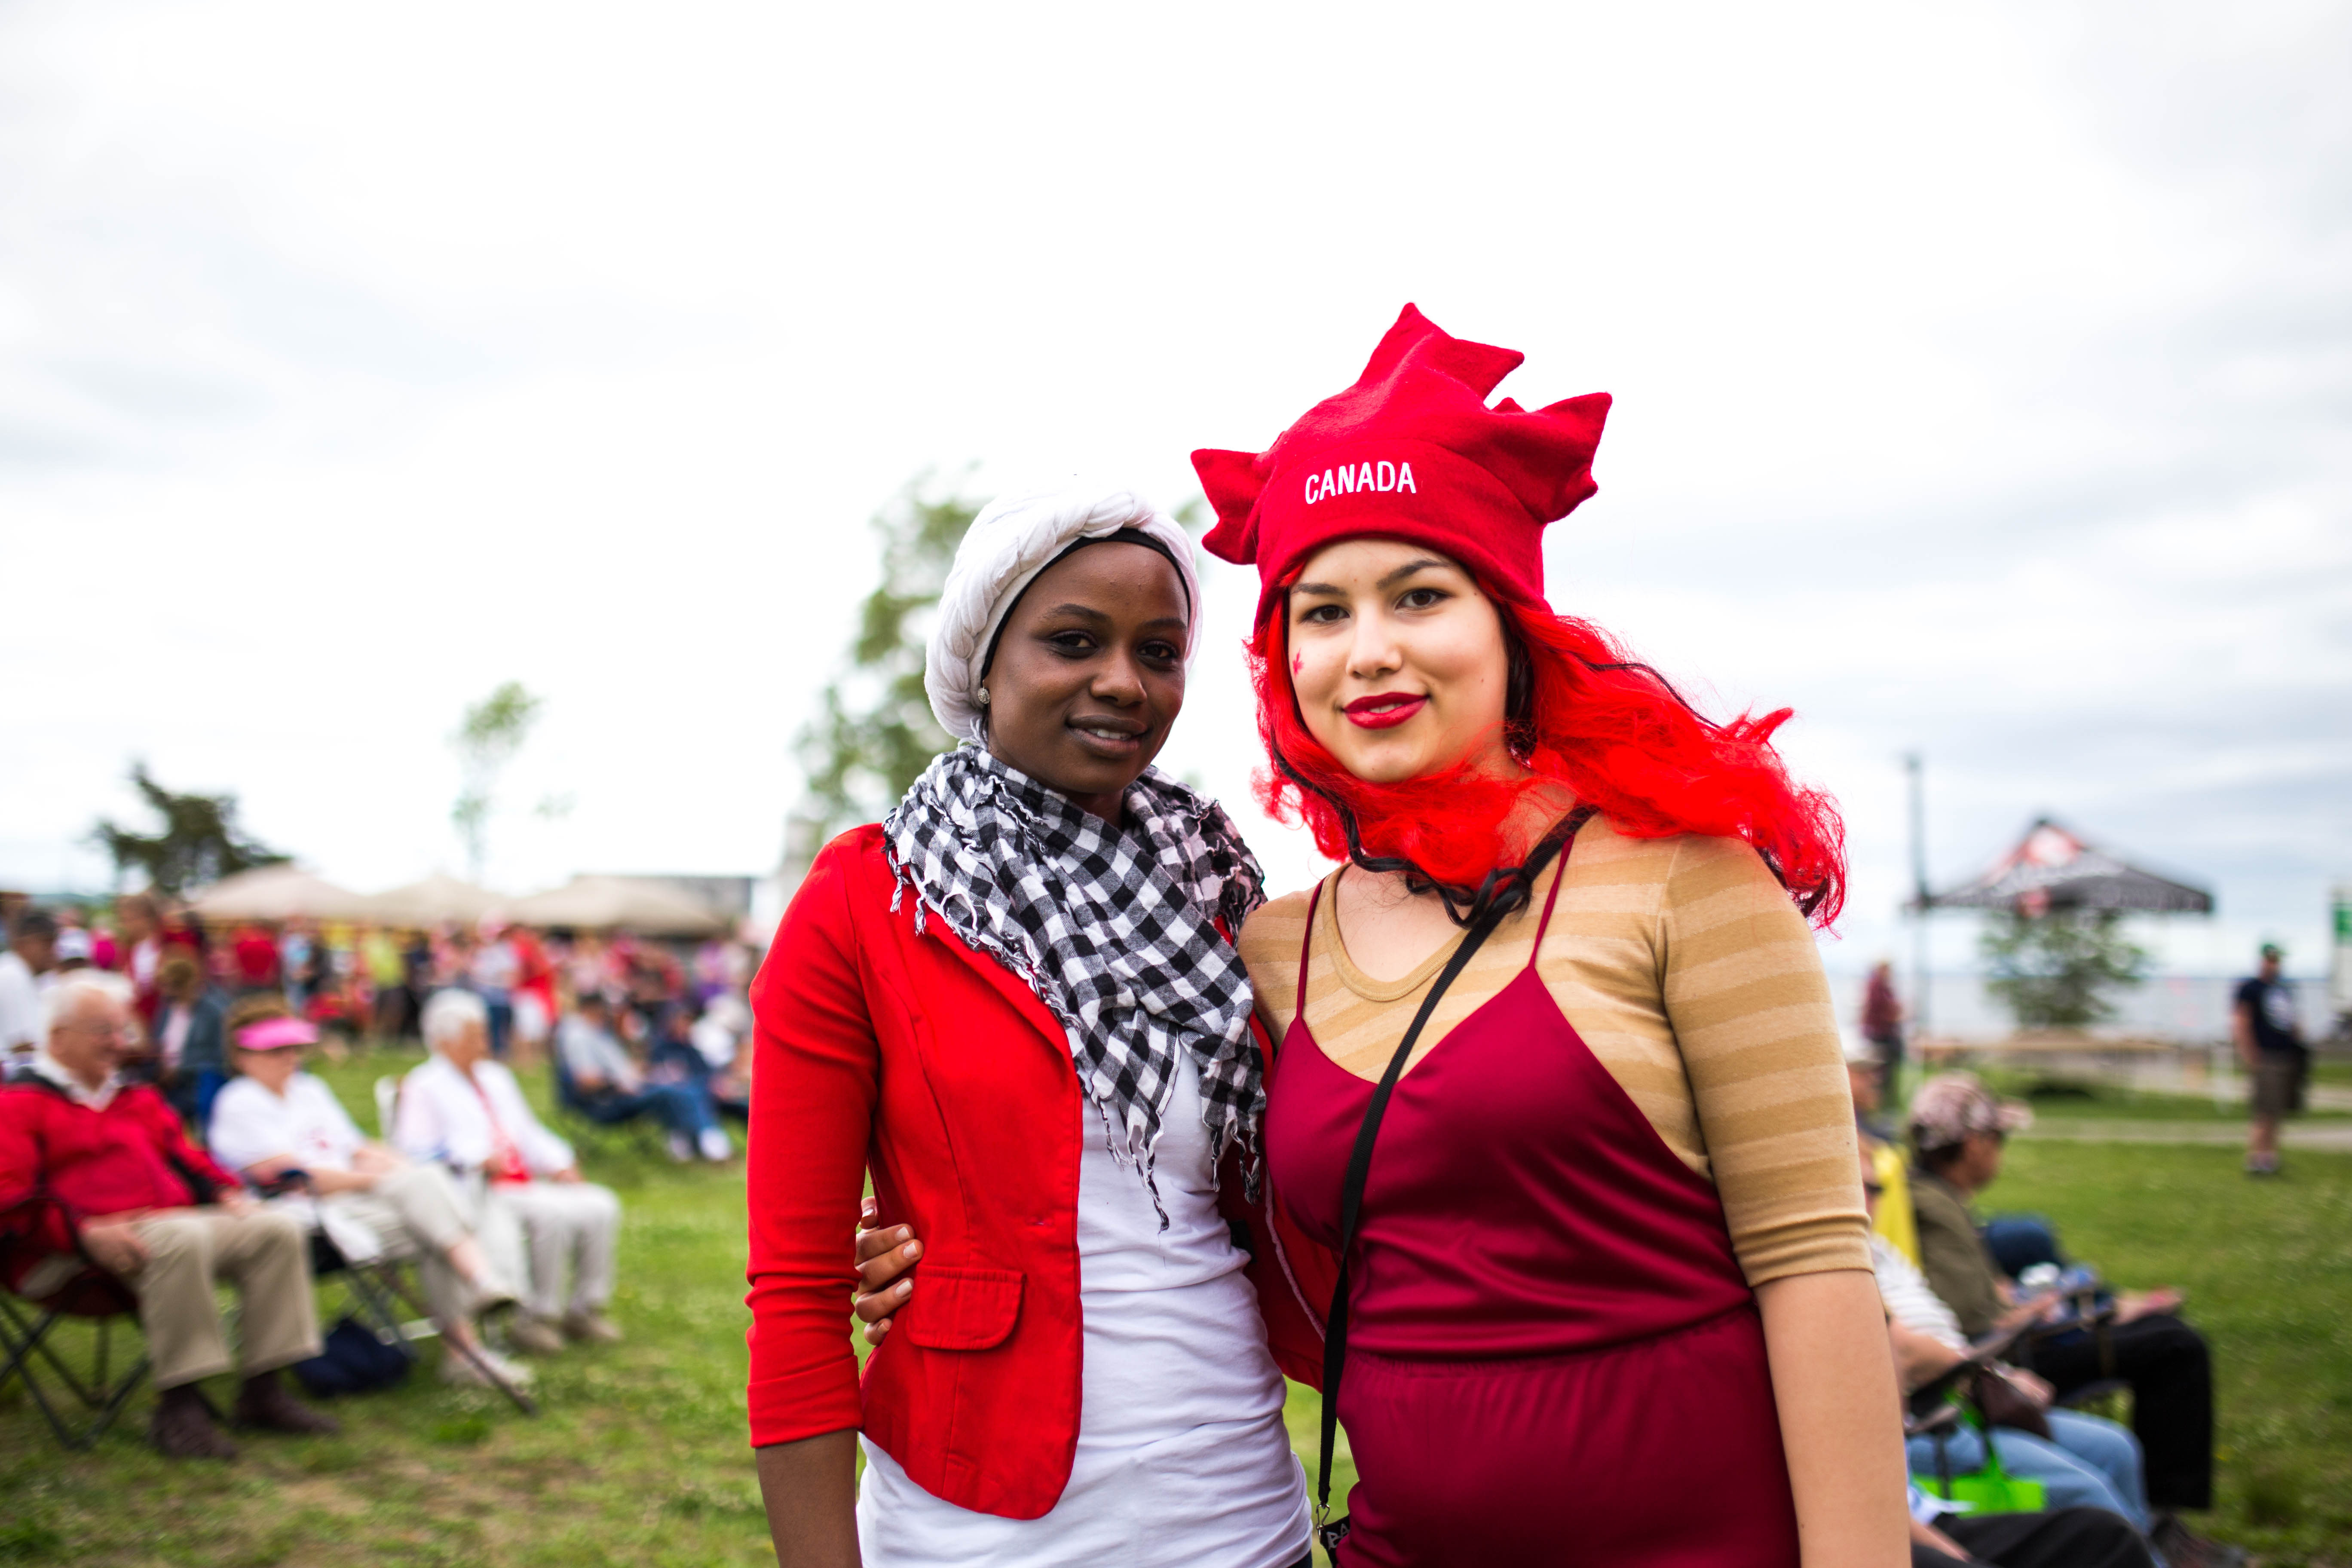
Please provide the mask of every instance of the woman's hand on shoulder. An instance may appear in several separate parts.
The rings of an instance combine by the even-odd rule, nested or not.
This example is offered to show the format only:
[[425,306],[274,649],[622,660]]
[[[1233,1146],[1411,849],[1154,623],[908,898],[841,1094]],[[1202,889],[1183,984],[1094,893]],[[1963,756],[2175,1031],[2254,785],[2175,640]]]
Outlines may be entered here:
[[878,1346],[890,1329],[895,1314],[910,1298],[914,1281],[905,1277],[921,1257],[921,1244],[908,1226],[878,1226],[874,1224],[878,1213],[876,1201],[870,1196],[862,1199],[860,1227],[856,1247],[856,1265],[860,1282],[854,1295],[853,1310],[869,1344]]

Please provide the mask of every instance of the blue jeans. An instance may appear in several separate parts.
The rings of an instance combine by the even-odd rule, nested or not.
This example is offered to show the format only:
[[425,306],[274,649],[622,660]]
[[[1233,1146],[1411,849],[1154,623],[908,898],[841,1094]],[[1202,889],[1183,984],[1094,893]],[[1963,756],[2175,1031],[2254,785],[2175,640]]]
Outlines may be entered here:
[[717,1123],[708,1090],[698,1084],[655,1084],[631,1093],[617,1091],[589,1095],[581,1109],[592,1121],[607,1125],[624,1123],[650,1113],[671,1133],[693,1140]]
[[504,1061],[507,1056],[513,1026],[514,1012],[510,998],[485,996],[488,1043],[493,1058]]
[[[2076,1506],[2098,1507],[2121,1515],[2145,1534],[2151,1521],[2146,1498],[2138,1442],[2126,1428],[2105,1419],[2059,1408],[2047,1412],[2054,1442],[2008,1427],[1996,1429],[1994,1444],[2005,1471],[2043,1483],[2050,1510]],[[1984,1462],[1983,1434],[1964,1425],[1945,1439],[1949,1466],[1955,1476],[1980,1469]],[[1937,1474],[1937,1446],[1933,1436],[1909,1438],[1906,1447],[1909,1468],[1916,1475]]]
[[2034,1264],[2048,1262],[2063,1268],[2065,1264],[2050,1221],[2042,1215],[2020,1214],[1994,1215],[1984,1226],[1982,1240],[2000,1272],[2013,1279]]

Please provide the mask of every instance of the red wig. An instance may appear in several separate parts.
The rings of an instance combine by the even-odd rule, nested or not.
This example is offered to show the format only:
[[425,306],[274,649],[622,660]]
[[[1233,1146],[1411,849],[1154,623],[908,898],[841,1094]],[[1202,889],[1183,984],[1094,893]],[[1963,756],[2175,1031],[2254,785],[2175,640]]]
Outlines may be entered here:
[[1792,714],[1788,708],[1718,724],[1701,716],[1652,668],[1634,662],[1595,626],[1488,595],[1501,617],[1511,658],[1505,742],[1530,775],[1507,782],[1474,773],[1467,761],[1444,773],[1391,784],[1356,778],[1307,730],[1288,673],[1286,593],[1276,595],[1247,650],[1269,767],[1255,779],[1259,803],[1279,821],[1306,823],[1325,857],[1405,873],[1411,885],[1439,890],[1454,919],[1465,924],[1513,882],[1511,860],[1529,847],[1507,841],[1506,826],[1526,792],[1556,781],[1627,837],[1656,838],[1687,833],[1740,838],[1753,847],[1813,925],[1827,929],[1842,910],[1845,878],[1843,820],[1828,795],[1792,783],[1770,737]]

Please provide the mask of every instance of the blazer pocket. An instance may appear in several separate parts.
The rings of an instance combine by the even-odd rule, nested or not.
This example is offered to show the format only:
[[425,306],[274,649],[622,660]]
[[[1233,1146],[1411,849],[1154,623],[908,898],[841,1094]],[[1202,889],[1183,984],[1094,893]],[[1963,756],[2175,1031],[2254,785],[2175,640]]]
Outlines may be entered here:
[[1013,1329],[1020,1311],[1024,1278],[1020,1271],[982,1268],[943,1268],[932,1265],[917,1269],[914,1299],[898,1314],[892,1332],[904,1335],[914,1344],[931,1350],[974,1351],[990,1349],[1003,1342]]

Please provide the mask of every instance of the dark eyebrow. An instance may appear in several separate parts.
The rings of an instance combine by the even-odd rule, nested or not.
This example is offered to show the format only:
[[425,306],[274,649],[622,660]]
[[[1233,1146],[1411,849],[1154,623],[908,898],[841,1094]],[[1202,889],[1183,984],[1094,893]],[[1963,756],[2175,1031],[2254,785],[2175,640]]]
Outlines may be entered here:
[[[1404,563],[1380,579],[1374,586],[1384,589],[1421,571],[1433,568],[1444,569],[1454,564],[1441,558],[1423,557]],[[1346,591],[1336,584],[1301,582],[1292,584],[1290,592],[1315,596],[1344,597]]]
[[1444,569],[1453,563],[1440,558],[1423,557],[1405,563],[1383,576],[1376,585],[1381,588],[1389,587],[1403,579],[1427,569],[1434,568]]
[[[1053,606],[1045,613],[1046,618],[1060,616],[1070,616],[1098,624],[1108,624],[1112,618],[1107,612],[1094,606],[1075,603],[1066,603]],[[1188,623],[1183,616],[1166,616],[1153,618],[1142,624],[1144,629],[1172,626],[1181,630]]]

